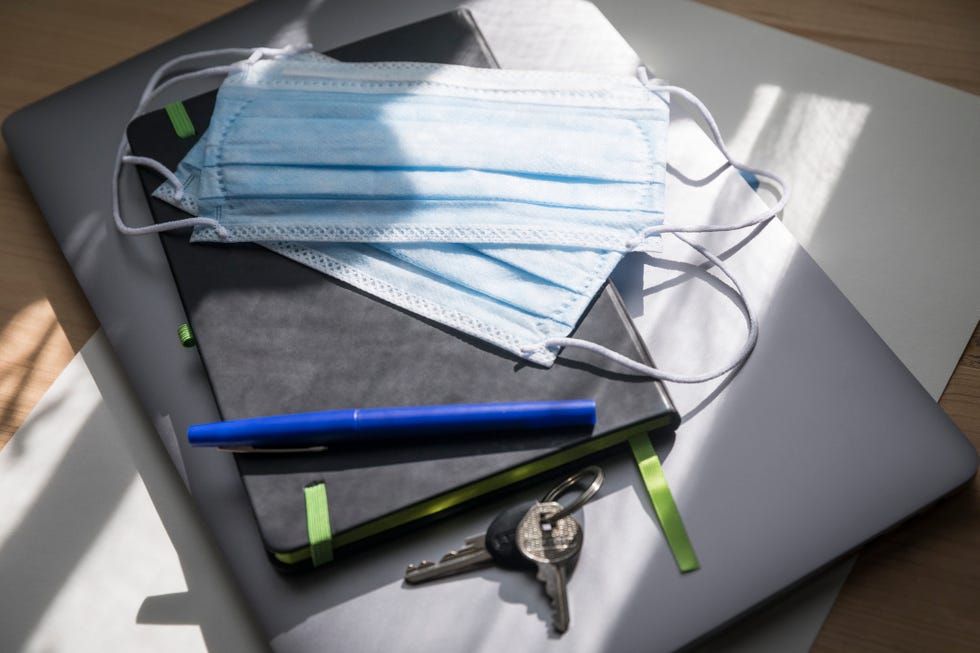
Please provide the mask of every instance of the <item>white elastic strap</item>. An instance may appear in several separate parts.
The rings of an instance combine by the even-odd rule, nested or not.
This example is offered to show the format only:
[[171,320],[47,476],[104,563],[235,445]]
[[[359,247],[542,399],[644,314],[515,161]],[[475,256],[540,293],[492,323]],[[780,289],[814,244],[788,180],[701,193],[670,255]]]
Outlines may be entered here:
[[178,66],[199,60],[233,56],[237,58],[239,63],[246,61],[254,62],[262,58],[272,58],[291,55],[312,50],[312,44],[306,44],[302,46],[289,45],[279,48],[260,47],[252,48],[228,48],[203,51],[191,53],[179,56],[166,62],[157,69],[148,82],[139,103],[145,104],[163,76]]
[[[214,219],[201,217],[195,217],[138,227],[127,226],[121,217],[120,182],[123,163],[133,163],[150,167],[162,174],[175,185],[176,191],[183,195],[183,184],[164,165],[155,160],[144,157],[135,157],[128,155],[129,149],[128,141],[124,132],[120,142],[115,160],[111,186],[113,218],[117,229],[125,235],[142,235],[201,225],[214,227],[221,237],[227,237],[227,230]],[[240,68],[240,64],[233,64],[212,67],[175,76],[162,84],[158,84],[159,74],[154,74],[146,88],[136,109],[127,124],[140,115],[150,101],[165,89],[175,84],[196,78],[218,74],[227,74]],[[164,64],[163,69],[172,65]]]
[[[152,99],[171,86],[196,78],[218,75],[226,75],[239,70],[244,66],[262,59],[289,55],[310,50],[312,46],[308,44],[303,46],[286,46],[282,48],[229,48],[191,53],[177,57],[161,65],[150,78],[128,123],[140,115]],[[195,217],[139,227],[127,226],[121,217],[119,189],[123,163],[150,167],[163,176],[175,187],[175,198],[179,200],[183,194],[183,184],[166,166],[153,159],[129,155],[128,139],[123,133],[115,159],[111,186],[113,219],[118,230],[125,235],[141,235],[200,225],[214,227],[221,239],[228,236],[228,231],[213,218]],[[196,60],[227,56],[241,57],[239,61],[229,64],[209,67],[177,75],[161,83],[161,78],[176,67]]]
[[149,166],[162,174],[162,170],[167,170],[167,179],[176,183],[177,190],[182,193],[183,187],[174,175],[161,164],[155,160],[142,157],[127,156],[128,145],[124,136],[117,152],[111,187],[113,217],[117,230],[126,235],[141,235],[200,225],[214,227],[222,238],[227,237],[228,233],[226,229],[215,220],[203,217],[195,217],[138,227],[132,227],[125,224],[122,218],[120,208],[120,181],[123,163],[129,163]]
[[753,167],[735,160],[728,151],[716,122],[706,106],[694,94],[683,88],[664,84],[648,78],[645,68],[641,67],[638,72],[639,78],[650,91],[663,92],[682,97],[698,110],[707,125],[713,140],[730,165],[739,170],[769,180],[778,189],[778,199],[773,206],[740,222],[726,225],[674,225],[662,224],[648,227],[627,243],[628,250],[641,249],[644,241],[651,236],[666,233],[705,233],[737,230],[756,225],[773,218],[785,208],[791,192],[790,185],[781,177],[773,172]]
[[723,366],[710,372],[698,374],[684,374],[665,371],[639,362],[594,342],[575,338],[552,338],[545,340],[540,346],[527,348],[528,353],[542,346],[549,349],[565,347],[583,349],[602,356],[638,373],[660,380],[681,383],[699,383],[719,377],[740,366],[747,358],[757,343],[759,329],[758,322],[740,286],[723,261],[698,244],[692,242],[683,236],[675,234],[678,239],[684,242],[697,251],[722,272],[734,286],[745,312],[748,323],[748,333],[745,341],[739,351]]
[[651,91],[668,93],[682,97],[692,104],[701,114],[708,127],[714,142],[730,164],[737,169],[769,180],[778,188],[779,198],[774,206],[741,222],[727,225],[703,225],[681,226],[663,224],[652,226],[640,232],[637,237],[627,243],[628,251],[641,250],[651,236],[670,233],[697,251],[720,270],[733,286],[745,311],[748,322],[748,334],[740,350],[724,365],[716,370],[699,374],[680,374],[666,371],[641,363],[593,342],[574,338],[554,338],[546,340],[542,345],[548,348],[570,347],[587,350],[607,358],[641,374],[662,380],[683,383],[697,383],[713,379],[727,373],[743,364],[757,343],[759,327],[758,322],[739,284],[722,260],[708,251],[704,247],[685,238],[681,233],[701,233],[737,230],[762,223],[774,217],[782,211],[788,200],[790,190],[788,185],[779,175],[744,164],[735,160],[728,151],[716,122],[704,104],[695,96],[685,89],[650,79],[645,68],[640,66],[638,73],[639,80]]
[[174,199],[178,201],[182,199],[184,190],[184,185],[172,171],[155,159],[140,156],[124,155],[121,160],[125,164],[137,165],[151,168],[156,172],[167,179],[175,187]]
[[169,72],[180,65],[202,59],[232,56],[236,57],[240,60],[246,60],[252,53],[254,48],[225,48],[186,54],[167,61],[158,68],[150,78],[140,99],[140,104],[143,105],[149,100],[150,96],[157,87],[161,78]]

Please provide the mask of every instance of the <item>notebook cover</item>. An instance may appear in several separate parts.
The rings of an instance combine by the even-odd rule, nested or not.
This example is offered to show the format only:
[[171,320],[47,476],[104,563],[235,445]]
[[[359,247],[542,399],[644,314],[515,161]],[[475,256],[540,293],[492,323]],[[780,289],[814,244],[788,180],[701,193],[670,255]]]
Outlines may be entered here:
[[[483,342],[414,315],[254,244],[190,244],[187,232],[160,235],[220,411],[224,419],[338,408],[502,401],[595,398],[598,424],[589,432],[512,433],[496,438],[466,436],[430,443],[294,454],[235,454],[265,546],[278,564],[299,569],[310,564],[303,487],[322,480],[327,488],[335,557],[401,530],[418,525],[541,474],[557,472],[618,445],[635,433],[676,427],[678,417],[661,383],[611,369],[606,361],[586,352],[564,352],[550,370],[528,364]],[[327,53],[345,60],[413,60],[495,67],[494,59],[468,12],[457,11],[394,30]],[[153,157],[173,169],[206,128],[216,95],[212,92],[183,102],[197,134],[180,139],[163,110],[135,119],[127,131],[133,153]],[[636,358],[649,358],[614,288],[608,284],[595,299],[574,333]],[[148,194],[162,181],[153,171],[139,171],[154,220],[162,222],[187,216]]]

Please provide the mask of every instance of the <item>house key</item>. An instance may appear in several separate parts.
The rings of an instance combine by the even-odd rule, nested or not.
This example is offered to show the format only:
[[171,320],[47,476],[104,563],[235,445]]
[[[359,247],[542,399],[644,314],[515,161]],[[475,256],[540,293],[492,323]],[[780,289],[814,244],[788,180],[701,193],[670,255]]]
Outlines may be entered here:
[[556,632],[563,633],[568,629],[570,618],[567,590],[567,564],[577,556],[583,544],[583,532],[579,523],[571,516],[563,516],[553,523],[548,519],[564,511],[563,506],[556,502],[536,503],[530,508],[516,529],[516,541],[518,549],[537,566],[537,578],[544,583],[545,592],[551,600],[552,614],[552,626]]
[[[564,480],[547,493],[541,501],[515,506],[498,515],[489,526],[487,532],[465,538],[462,548],[447,553],[437,562],[425,561],[407,566],[405,583],[416,584],[447,577],[495,564],[512,569],[537,568],[537,579],[542,581],[552,606],[552,625],[557,632],[566,632],[570,621],[567,591],[567,566],[581,550],[583,539],[582,526],[570,515],[595,495],[604,480],[601,468],[590,466]],[[566,507],[555,500],[590,476],[594,477],[592,483],[573,501]]]
[[424,561],[408,566],[404,578],[406,583],[416,584],[464,573],[494,564],[511,569],[523,569],[533,567],[532,563],[517,549],[514,536],[517,527],[533,503],[524,503],[504,511],[492,521],[486,533],[471,536],[465,539],[463,547],[446,553],[438,562]]

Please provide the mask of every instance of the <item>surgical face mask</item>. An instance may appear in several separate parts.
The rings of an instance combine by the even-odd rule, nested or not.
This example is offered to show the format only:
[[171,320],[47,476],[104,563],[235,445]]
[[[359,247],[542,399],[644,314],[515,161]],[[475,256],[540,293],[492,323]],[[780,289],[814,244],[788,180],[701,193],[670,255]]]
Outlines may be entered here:
[[[193,224],[193,241],[253,241],[409,310],[490,342],[529,361],[550,366],[562,346],[590,348],[642,373],[677,381],[700,381],[723,373],[741,362],[754,344],[756,328],[750,313],[750,334],[743,351],[720,369],[700,375],[668,374],[569,336],[595,294],[627,251],[657,248],[661,232],[675,230],[663,225],[668,93],[673,87],[659,89],[644,76],[613,78],[570,73],[494,70],[410,63],[346,64],[318,55],[263,50],[228,68],[208,130],[172,174],[149,160],[122,156],[123,161],[154,166],[168,179],[154,194],[196,216],[183,222],[128,228],[115,210],[117,226],[126,233],[144,233]],[[156,75],[142,100],[152,97]],[[770,217],[782,206],[744,225]]]
[[536,244],[621,250],[646,227],[662,222],[664,169],[668,112],[665,100],[646,89],[638,79],[475,68],[417,63],[344,63],[311,53],[292,57],[258,61],[223,82],[207,134],[175,173],[184,188],[165,186],[158,194],[172,200],[179,189],[200,215],[214,220],[213,228],[198,226],[193,239],[233,241],[426,242]]

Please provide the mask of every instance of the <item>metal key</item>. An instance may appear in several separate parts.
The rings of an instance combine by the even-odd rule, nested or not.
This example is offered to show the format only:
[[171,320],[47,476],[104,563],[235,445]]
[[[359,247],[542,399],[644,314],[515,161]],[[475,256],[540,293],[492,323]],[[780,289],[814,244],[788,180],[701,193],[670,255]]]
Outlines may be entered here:
[[550,518],[564,510],[563,506],[555,501],[533,504],[519,524],[516,531],[516,546],[526,557],[537,565],[537,578],[544,583],[545,591],[551,601],[552,613],[552,626],[556,632],[563,633],[568,629],[570,620],[567,590],[566,566],[581,550],[583,542],[583,532],[579,523],[572,516],[565,516],[551,523]]
[[518,526],[534,503],[525,503],[504,511],[493,520],[485,533],[467,537],[462,548],[450,551],[437,562],[425,561],[407,566],[404,579],[406,583],[416,584],[439,579],[463,573],[494,564],[511,569],[523,569],[535,565],[517,548],[515,534]]

